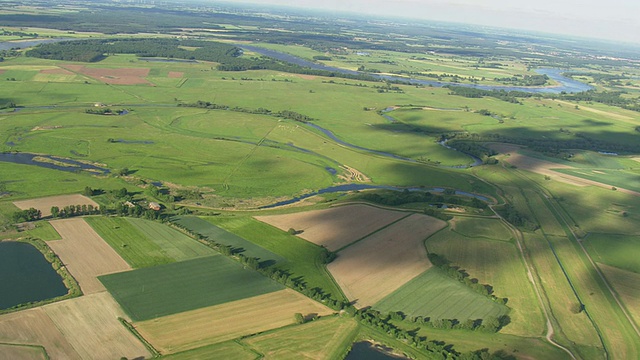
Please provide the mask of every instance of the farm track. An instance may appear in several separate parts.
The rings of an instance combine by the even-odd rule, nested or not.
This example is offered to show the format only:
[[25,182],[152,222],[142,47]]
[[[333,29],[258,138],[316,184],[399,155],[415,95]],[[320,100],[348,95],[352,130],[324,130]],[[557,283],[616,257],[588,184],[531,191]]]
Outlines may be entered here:
[[[593,325],[600,340],[606,359],[613,358],[629,358],[627,351],[638,351],[634,344],[638,344],[637,340],[628,344],[625,349],[607,346],[612,339],[617,339],[625,336],[624,326],[627,322],[632,326],[627,330],[632,330],[633,335],[640,337],[637,326],[613,289],[581,243],[580,239],[575,233],[566,218],[571,218],[562,207],[552,201],[552,197],[544,188],[533,181],[520,171],[516,170],[514,173],[523,180],[533,185],[536,193],[541,199],[546,208],[562,226],[568,240],[572,238],[576,241],[569,241],[575,249],[577,260],[582,261],[586,267],[597,275],[587,275],[586,283],[577,285],[571,280],[577,269],[567,270],[549,239],[545,236],[549,242],[549,245],[583,310]],[[600,301],[605,301],[612,305],[610,309],[614,312],[605,314],[600,312],[607,309],[594,308],[599,314],[594,315],[584,303],[579,293],[588,290],[576,287],[581,286],[592,286],[601,291],[602,299],[594,299],[590,298],[589,303]],[[605,327],[607,334],[606,338],[598,322],[602,321],[623,320],[614,315],[618,307],[626,321],[619,322],[620,328],[609,326]],[[615,300],[615,305],[609,300]],[[599,321],[595,320],[596,315]],[[590,295],[595,295],[592,291]]]
[[534,272],[539,279],[537,272],[523,245],[524,240],[520,231],[514,227],[497,213],[491,205],[491,209],[511,231],[513,235],[521,256],[527,269],[527,273],[529,280],[533,286],[538,300],[545,317],[547,330],[545,337],[550,344],[566,352],[573,360],[578,360],[572,352],[572,351],[556,342],[552,339],[555,333],[553,325],[550,314],[551,310],[547,308],[542,296],[541,286],[535,279]]

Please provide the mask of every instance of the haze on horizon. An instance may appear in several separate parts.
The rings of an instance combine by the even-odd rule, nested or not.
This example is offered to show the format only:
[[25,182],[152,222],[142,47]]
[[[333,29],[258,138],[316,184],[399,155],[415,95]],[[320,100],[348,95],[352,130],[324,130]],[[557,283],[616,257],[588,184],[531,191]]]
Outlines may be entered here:
[[538,0],[534,1],[510,0],[339,0],[325,0],[321,2],[314,0],[237,0],[234,2],[251,3],[263,5],[267,4],[341,12],[348,12],[364,14],[400,16],[410,18],[490,26],[548,33],[562,35],[567,35],[640,44],[640,1],[632,0]]

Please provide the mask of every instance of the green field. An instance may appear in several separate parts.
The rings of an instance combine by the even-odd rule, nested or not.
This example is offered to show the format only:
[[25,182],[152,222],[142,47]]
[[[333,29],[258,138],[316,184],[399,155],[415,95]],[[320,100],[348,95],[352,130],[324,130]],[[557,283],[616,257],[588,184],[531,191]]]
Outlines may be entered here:
[[413,317],[418,316],[429,317],[433,320],[438,319],[456,319],[461,322],[468,319],[480,319],[490,316],[496,317],[507,314],[509,310],[506,306],[498,304],[490,299],[475,292],[466,286],[443,273],[440,269],[432,268],[413,279],[373,306],[382,312],[401,311],[407,315]]
[[638,255],[638,249],[640,249],[640,236],[592,233],[582,242],[595,261],[619,268],[637,273],[640,273],[640,258]]
[[457,217],[455,221],[455,226],[454,231],[466,237],[477,238],[484,238],[494,240],[510,241],[514,237],[511,233],[499,219],[489,219],[466,217]]
[[[435,234],[427,240],[427,248],[429,252],[435,253],[443,256],[450,261],[453,265],[465,270],[473,278],[477,278],[480,283],[492,285],[495,296],[508,299],[507,306],[512,310],[508,313],[512,322],[501,331],[522,336],[536,336],[542,333],[544,326],[544,318],[531,283],[528,279],[526,269],[515,244],[483,238],[469,237],[462,236],[459,232],[450,231],[446,229]],[[495,227],[500,223],[493,220],[484,220]],[[464,219],[466,223],[467,218],[456,218],[456,227],[458,227],[458,220]],[[473,222],[481,222],[475,218]]]
[[181,216],[173,219],[175,223],[188,229],[204,236],[211,240],[224,245],[230,246],[248,257],[256,257],[262,262],[266,262],[266,264],[272,264],[282,262],[285,258],[237,235],[212,224],[200,218],[192,216]]
[[556,169],[556,171],[566,174],[576,176],[582,178],[599,182],[617,187],[640,192],[640,175],[637,169],[634,171],[616,170],[604,169],[582,169],[578,170],[570,169]]
[[141,321],[186,311],[229,302],[276,291],[285,287],[250,269],[246,269],[238,263],[221,255],[217,255],[120,273],[102,276],[98,278],[134,321]]
[[258,245],[284,258],[276,267],[291,273],[293,278],[300,277],[307,283],[307,287],[313,288],[317,287],[339,300],[346,300],[342,293],[329,274],[321,258],[323,251],[319,246],[287,233],[281,230],[247,216],[242,217],[238,216],[228,217],[217,216],[208,218],[206,220]]
[[324,318],[298,326],[292,326],[243,339],[242,342],[260,354],[265,354],[267,358],[278,359],[288,359],[295,360],[303,358],[324,359],[330,360],[343,358],[355,337],[359,324],[352,318],[335,317]]
[[214,250],[179,232],[165,225],[147,220],[132,218],[100,217],[87,217],[87,221],[98,233],[104,239],[134,268],[147,267],[216,254]]
[[235,341],[230,341],[211,345],[187,351],[159,357],[160,359],[167,360],[197,360],[218,358],[228,360],[253,360],[258,359],[260,355],[251,351],[244,346]]

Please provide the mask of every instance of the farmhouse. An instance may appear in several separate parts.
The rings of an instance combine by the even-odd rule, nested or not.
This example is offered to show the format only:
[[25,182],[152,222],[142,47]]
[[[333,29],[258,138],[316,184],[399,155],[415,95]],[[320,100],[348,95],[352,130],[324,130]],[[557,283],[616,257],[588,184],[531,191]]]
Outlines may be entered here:
[[155,211],[157,211],[161,210],[161,205],[158,203],[154,202],[150,202],[148,206],[149,206],[149,208]]

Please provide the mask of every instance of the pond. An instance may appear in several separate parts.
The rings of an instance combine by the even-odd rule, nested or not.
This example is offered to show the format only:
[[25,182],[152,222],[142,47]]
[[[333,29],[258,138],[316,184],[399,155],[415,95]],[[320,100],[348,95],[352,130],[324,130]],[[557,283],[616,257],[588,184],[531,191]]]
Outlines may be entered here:
[[7,50],[15,48],[22,49],[35,46],[40,44],[47,43],[64,41],[69,39],[32,39],[30,40],[11,41],[5,42],[0,42],[0,50]]
[[109,173],[109,169],[103,168],[97,166],[74,160],[47,155],[41,155],[26,153],[0,153],[0,162],[7,162],[26,165],[33,165],[46,168],[72,172],[87,171],[96,174],[105,175]]
[[21,304],[49,299],[67,294],[68,290],[64,285],[62,279],[40,252],[30,244],[18,242],[0,242],[0,295],[0,309],[6,309]]
[[362,341],[353,344],[350,352],[346,356],[345,360],[388,360],[409,359],[403,356],[397,355],[392,353],[393,349],[366,341]]

